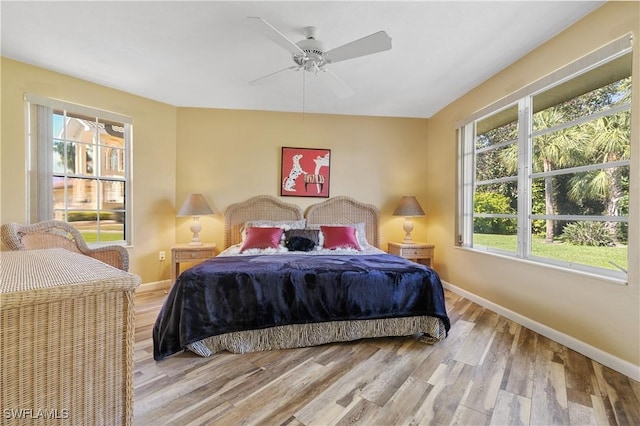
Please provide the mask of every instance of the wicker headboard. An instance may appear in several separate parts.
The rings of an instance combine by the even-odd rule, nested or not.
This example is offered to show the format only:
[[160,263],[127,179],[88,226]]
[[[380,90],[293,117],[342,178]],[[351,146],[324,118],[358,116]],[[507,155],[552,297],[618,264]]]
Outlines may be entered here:
[[320,203],[309,206],[305,214],[307,224],[342,224],[359,223],[364,222],[365,226],[367,241],[375,247],[379,247],[379,210],[373,205],[359,202],[347,196],[337,196]]
[[229,205],[225,212],[225,248],[241,242],[241,229],[244,223],[251,220],[299,220],[304,218],[303,211],[299,206],[283,202],[275,197],[266,195],[262,195],[253,197],[245,201]]
[[379,247],[379,211],[375,206],[359,202],[347,196],[337,196],[320,203],[309,206],[305,214],[299,206],[284,202],[275,197],[267,195],[259,195],[245,201],[229,205],[225,212],[225,247],[241,243],[241,229],[244,223],[251,220],[299,220],[305,218],[308,224],[340,224],[365,223],[365,228],[367,240],[372,246]]

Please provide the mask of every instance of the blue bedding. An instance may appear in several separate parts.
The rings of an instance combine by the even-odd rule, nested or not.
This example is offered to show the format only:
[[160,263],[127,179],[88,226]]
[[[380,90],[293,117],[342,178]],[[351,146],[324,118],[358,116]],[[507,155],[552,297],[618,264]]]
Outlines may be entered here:
[[333,321],[419,316],[429,316],[441,318],[448,332],[450,323],[446,313],[443,288],[437,273],[425,266],[389,254],[361,255],[328,255],[312,256],[301,254],[279,255],[230,256],[210,259],[183,272],[173,286],[157,318],[153,331],[154,359],[159,360],[184,350],[187,345],[208,337],[230,332],[261,329],[275,326]]

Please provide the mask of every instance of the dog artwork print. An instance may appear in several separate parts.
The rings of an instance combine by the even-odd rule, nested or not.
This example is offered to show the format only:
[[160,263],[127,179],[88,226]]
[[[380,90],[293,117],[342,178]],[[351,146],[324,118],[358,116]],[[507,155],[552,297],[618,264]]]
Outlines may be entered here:
[[280,186],[281,196],[324,197],[329,197],[330,155],[330,150],[326,149],[300,148],[282,147],[281,175]]
[[296,192],[296,179],[301,175],[305,175],[307,174],[300,165],[300,160],[304,156],[301,154],[297,154],[292,156],[292,165],[289,172],[288,176],[284,178],[283,183],[283,189],[287,191]]

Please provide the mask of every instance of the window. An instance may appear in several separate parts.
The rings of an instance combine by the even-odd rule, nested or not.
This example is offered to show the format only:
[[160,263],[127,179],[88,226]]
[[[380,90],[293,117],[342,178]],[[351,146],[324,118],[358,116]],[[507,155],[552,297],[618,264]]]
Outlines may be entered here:
[[506,99],[499,105],[480,112],[459,127],[460,197],[458,226],[458,245],[617,278],[626,279],[628,231],[631,107],[631,79],[632,57],[628,43],[620,50],[621,40],[591,55],[579,64],[574,64]]
[[81,232],[88,244],[130,244],[130,220],[131,132],[131,121],[128,117],[54,100],[28,95],[28,127],[30,167],[29,182],[29,209],[31,222],[53,219],[69,222]]

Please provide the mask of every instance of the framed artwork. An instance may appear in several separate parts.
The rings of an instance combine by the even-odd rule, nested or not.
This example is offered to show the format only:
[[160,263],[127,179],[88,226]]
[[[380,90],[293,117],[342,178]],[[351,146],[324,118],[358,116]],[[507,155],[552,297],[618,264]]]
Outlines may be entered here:
[[330,149],[323,149],[282,147],[280,187],[280,196],[319,197],[328,198],[330,185]]

